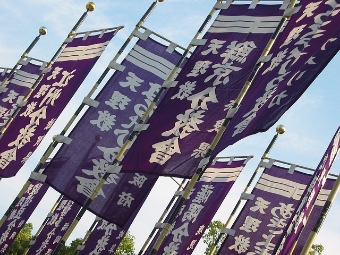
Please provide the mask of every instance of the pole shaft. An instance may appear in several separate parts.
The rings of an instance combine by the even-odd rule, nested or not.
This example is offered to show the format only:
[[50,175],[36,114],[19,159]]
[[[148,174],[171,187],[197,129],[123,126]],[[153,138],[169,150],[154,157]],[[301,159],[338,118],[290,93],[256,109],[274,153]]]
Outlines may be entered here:
[[[147,247],[157,229],[155,226],[149,235],[143,246],[139,252],[138,255],[142,255],[145,250]],[[164,218],[168,212],[169,210],[176,198],[175,194],[171,199],[170,201],[166,207],[166,209],[164,210],[157,223],[161,223]],[[183,179],[181,183],[182,184],[179,184],[177,191],[180,191],[185,185],[186,179]]]
[[[97,195],[103,185],[110,174],[106,173],[104,175],[97,185],[94,191],[89,198],[85,203],[85,204],[79,212],[76,218],[72,223],[67,231],[64,235],[61,242],[59,243],[57,247],[53,252],[52,254],[58,254],[58,253],[61,248],[65,243],[69,236],[77,225],[79,221],[82,217],[93,200]],[[143,16],[136,26],[136,29],[140,28],[145,21],[148,16],[149,16],[156,6],[158,2],[158,0],[152,3],[152,4]],[[127,40],[114,58],[113,61],[117,60],[122,52],[126,47],[133,37],[133,33],[132,32],[130,36]],[[109,67],[107,67],[107,68],[99,79],[95,85],[95,87],[98,87],[99,83],[104,79],[103,75],[105,75],[109,72]],[[67,127],[68,129],[71,124],[71,122],[69,122],[66,127]],[[90,96],[91,96],[94,90],[91,90],[89,97]],[[71,120],[72,121],[72,123],[75,118],[75,115]],[[83,103],[80,107],[84,107]],[[79,107],[77,111],[78,112],[80,112]],[[63,133],[65,133],[66,132],[64,128]]]
[[339,190],[340,186],[340,175],[339,175],[334,185],[320,214],[315,225],[306,242],[301,253],[301,255],[308,255],[311,248],[316,238],[329,211],[332,205]]
[[[256,75],[263,64],[262,62],[258,62],[253,69],[248,79],[245,83],[232,108],[236,110],[242,101],[244,97],[248,91]],[[228,117],[230,118],[225,118],[224,122],[219,130],[202,160],[209,158],[228,126],[233,117]],[[282,28],[284,23],[288,17],[283,16],[276,29],[261,55],[261,57],[267,56],[271,49],[279,32]],[[201,173],[203,173],[206,167],[205,165],[197,169],[187,188],[186,189],[179,206],[182,206],[186,198],[185,195],[190,193],[194,185],[197,181]],[[167,229],[166,228],[161,232],[165,232],[165,234],[161,234],[159,238],[150,255],[154,255],[157,251],[164,239],[167,233]],[[178,207],[174,212],[170,219],[173,220],[175,219],[177,214],[181,207]],[[296,0],[292,0],[288,8],[292,8],[295,4]],[[174,221],[170,221],[169,220],[170,224]]]

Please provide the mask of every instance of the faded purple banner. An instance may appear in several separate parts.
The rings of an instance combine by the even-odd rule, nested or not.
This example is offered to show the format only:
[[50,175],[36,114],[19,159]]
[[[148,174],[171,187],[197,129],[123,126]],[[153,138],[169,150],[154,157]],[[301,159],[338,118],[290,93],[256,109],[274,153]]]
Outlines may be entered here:
[[279,5],[257,5],[255,9],[248,9],[249,5],[231,5],[228,9],[222,10],[201,41],[203,45],[197,47],[177,78],[179,82],[175,88],[170,88],[149,120],[150,125],[147,130],[142,132],[127,153],[122,163],[124,172],[143,172],[152,174],[185,177],[191,177],[223,122],[226,115],[258,60],[267,42],[272,35],[282,17],[283,11],[279,9]]
[[318,218],[320,215],[323,207],[328,197],[328,196],[334,185],[335,181],[334,179],[327,179],[326,183],[325,184],[319,194],[313,206],[313,209],[311,213],[308,218],[307,222],[302,231],[300,236],[292,254],[295,255],[300,255],[301,252],[308,238],[314,227],[317,222]]
[[66,105],[72,97],[88,74],[116,32],[112,31],[106,33],[101,36],[96,35],[88,36],[85,41],[81,38],[76,38],[71,41],[59,56],[49,72],[45,74],[37,87],[33,92],[28,101],[10,125],[10,132],[5,132],[1,138],[0,149],[0,176],[1,178],[14,176],[25,162],[33,153]]
[[[156,254],[176,254],[187,255],[191,254],[199,241],[205,230],[208,226],[221,204],[248,160],[236,160],[238,161],[221,162],[217,161],[214,165],[210,166],[201,177],[199,181],[196,183],[190,196],[185,202],[169,232]],[[160,230],[155,236],[153,240],[144,254],[149,254],[153,247],[160,233]],[[172,207],[176,209],[176,204]],[[167,215],[172,215],[172,211]]]
[[53,212],[48,218],[48,220],[30,248],[27,254],[30,255],[35,255],[50,254],[56,248],[59,243],[80,209],[80,206],[75,203],[67,198],[63,198],[59,203],[57,207]]
[[277,122],[280,117],[294,104],[338,51],[340,46],[339,31],[337,24],[340,22],[340,15],[338,11],[339,6],[336,2],[330,1],[322,1],[316,2],[304,1],[300,1],[301,7],[297,13],[293,14],[288,23],[285,30],[279,35],[271,51],[273,54],[270,61],[264,64],[254,80],[252,85],[243,100],[240,107],[230,123],[226,131],[212,155],[216,155],[227,146],[232,144],[245,137],[260,132],[264,132]]
[[[50,163],[45,172],[48,183],[60,192],[82,205],[93,191],[96,185],[110,166],[120,148],[134,128],[163,83],[182,55],[169,47],[149,38],[139,40],[118,69],[109,80],[95,100],[100,104],[96,107],[90,107],[69,135],[72,141],[69,145],[64,144]],[[157,178],[145,175],[124,174],[112,174],[108,179],[96,199],[91,203],[90,210],[99,216],[122,227],[138,205],[144,195],[148,193]],[[121,199],[130,199],[134,202],[117,204],[117,201],[121,201],[117,194],[121,187],[130,187],[131,191],[124,193],[126,197]]]
[[314,203],[317,196],[319,192],[322,188],[326,180],[328,174],[338,152],[340,147],[340,127],[339,127],[320,162],[313,176],[312,180],[308,183],[308,187],[303,193],[301,201],[298,206],[294,212],[294,216],[289,222],[285,228],[284,237],[280,241],[279,245],[275,248],[275,254],[288,254],[292,248],[295,240],[297,240],[299,234],[302,230],[306,218],[309,214],[312,209]]
[[25,97],[36,80],[42,72],[44,68],[44,66],[34,64],[30,62],[30,58],[25,61],[21,61],[21,67],[14,74],[7,85],[2,89],[4,89],[0,94],[0,128],[2,128],[6,123],[18,106],[18,104],[22,103],[23,98]]
[[295,171],[292,173],[289,172],[290,168],[285,168],[274,165],[267,165],[267,166],[253,190],[249,199],[244,206],[234,223],[229,234],[221,246],[218,254],[240,254],[244,255],[267,254],[273,254],[274,248],[282,235],[285,227],[288,223],[299,203],[301,196],[312,178],[311,175]]
[[7,249],[9,248],[20,231],[35,209],[38,205],[42,198],[45,194],[48,188],[48,185],[37,181],[33,180],[23,195],[13,209],[8,217],[0,228],[0,254],[6,254]]

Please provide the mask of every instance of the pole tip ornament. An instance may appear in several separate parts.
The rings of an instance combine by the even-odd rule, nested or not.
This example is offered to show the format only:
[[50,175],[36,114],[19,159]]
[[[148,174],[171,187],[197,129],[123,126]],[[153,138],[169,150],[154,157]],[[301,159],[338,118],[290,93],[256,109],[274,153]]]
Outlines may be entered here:
[[156,0],[159,2],[164,2],[164,0]]
[[93,2],[89,2],[86,4],[86,8],[88,11],[92,11],[91,12],[95,10],[95,3]]
[[42,35],[46,35],[47,33],[47,28],[43,26],[39,28],[39,34]]
[[276,128],[276,132],[279,134],[281,134],[285,133],[286,129],[284,125],[278,125]]

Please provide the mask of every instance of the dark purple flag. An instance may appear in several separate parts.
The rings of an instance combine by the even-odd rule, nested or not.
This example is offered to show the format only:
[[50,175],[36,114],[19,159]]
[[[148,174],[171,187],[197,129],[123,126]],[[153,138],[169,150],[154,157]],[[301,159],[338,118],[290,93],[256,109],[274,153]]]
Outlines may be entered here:
[[13,242],[15,238],[31,215],[48,189],[48,185],[37,181],[33,180],[23,195],[13,209],[11,213],[0,228],[0,254],[6,254],[7,250]]
[[268,165],[264,171],[252,192],[250,198],[246,203],[234,223],[231,230],[236,232],[228,234],[219,251],[218,254],[240,254],[244,255],[267,254],[271,254],[280,238],[283,234],[283,231],[289,220],[294,215],[294,211],[298,206],[301,196],[312,177],[311,175],[295,171],[292,174],[288,169],[274,165]]
[[49,72],[48,71],[30,97],[27,103],[21,110],[17,117],[13,121],[10,126],[10,132],[5,132],[1,139],[0,148],[0,177],[10,177],[15,175],[26,160],[30,157],[64,108],[77,90],[92,68],[105,48],[117,31],[116,30],[105,33],[101,36],[95,35],[89,36],[84,40],[81,38],[76,38],[71,41],[59,56]]
[[122,171],[131,172],[142,172],[163,175],[186,177],[191,177],[196,168],[222,124],[223,120],[253,69],[269,39],[272,35],[282,17],[283,12],[278,5],[257,5],[255,9],[248,9],[249,5],[232,5],[227,10],[222,10],[202,40],[204,46],[198,46],[178,76],[178,85],[168,91],[149,121],[150,125],[146,131],[142,132],[127,153],[122,163],[123,167]]
[[18,106],[18,104],[22,103],[23,98],[25,97],[36,80],[42,72],[44,68],[44,66],[34,64],[30,63],[30,59],[27,59],[27,61],[22,61],[20,69],[16,71],[4,89],[2,93],[0,93],[0,128],[2,128],[6,123]]
[[320,192],[313,206],[313,209],[311,213],[308,218],[306,225],[303,229],[296,245],[292,254],[295,255],[300,255],[301,252],[306,242],[316,223],[324,205],[332,188],[333,188],[335,181],[334,179],[327,179],[327,180],[323,188]]
[[61,240],[63,236],[68,229],[81,207],[75,203],[67,198],[63,198],[59,203],[57,207],[54,211],[49,217],[47,222],[34,242],[30,248],[28,254],[35,255],[50,254],[57,246]]
[[[100,104],[96,107],[90,107],[69,135],[72,141],[69,145],[63,145],[46,169],[47,182],[57,190],[80,204],[84,204],[105,172],[110,169],[110,165],[113,161],[123,142],[127,139],[128,135],[134,128],[167,77],[178,61],[181,55],[173,49],[148,38],[144,40],[140,39],[127,56],[120,66],[122,71],[116,71],[107,83],[95,100]],[[122,226],[131,215],[142,199],[148,193],[157,178],[145,175],[121,174],[112,174],[108,179],[97,197],[90,206],[90,210],[102,218]],[[122,187],[129,188],[130,192],[124,191],[125,196],[131,193],[134,199],[131,204],[119,205],[121,209],[116,208],[122,194]],[[139,184],[131,184],[135,178]]]
[[216,155],[227,146],[232,144],[245,137],[258,132],[263,132],[270,128],[298,99],[338,51],[340,46],[339,31],[337,24],[340,22],[340,16],[336,2],[326,1],[313,2],[307,1],[301,1],[302,6],[299,11],[292,16],[285,29],[277,39],[272,50],[273,55],[270,61],[264,64],[242,102],[240,107],[230,123],[226,131],[212,155]]
[[[190,196],[185,202],[180,213],[178,215],[167,236],[158,250],[156,254],[176,254],[187,255],[191,254],[199,241],[205,230],[208,226],[221,204],[248,160],[242,160],[232,161],[226,162],[217,162],[208,168],[197,183],[196,183]],[[149,254],[160,233],[158,232],[149,246],[145,254]],[[172,207],[176,209],[176,205]],[[168,214],[171,215],[172,211]]]
[[120,227],[113,223],[109,223],[108,221],[102,219],[97,223],[96,227],[92,232],[85,245],[79,247],[81,251],[79,255],[85,255],[89,254],[98,255],[105,255],[114,254],[119,245],[126,234],[130,226],[134,220],[145,200],[148,196],[145,196],[142,202],[124,225]]
[[285,229],[284,236],[280,241],[275,250],[276,254],[280,254],[284,255],[289,253],[293,246],[295,240],[296,240],[304,225],[305,219],[309,214],[311,210],[315,200],[319,192],[322,188],[326,180],[328,174],[338,152],[340,147],[340,127],[339,127],[320,162],[313,176],[312,180],[308,183],[308,187],[303,193],[301,201],[298,206],[294,212],[294,217],[290,220]]

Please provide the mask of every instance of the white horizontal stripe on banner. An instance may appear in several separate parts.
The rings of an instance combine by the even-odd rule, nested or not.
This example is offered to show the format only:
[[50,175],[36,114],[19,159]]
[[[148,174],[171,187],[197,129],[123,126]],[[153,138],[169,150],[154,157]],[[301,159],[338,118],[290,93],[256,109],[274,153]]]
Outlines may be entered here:
[[72,61],[88,59],[94,58],[100,55],[104,50],[109,41],[106,42],[92,45],[88,46],[83,46],[71,47],[65,48],[65,49],[60,55],[57,60],[57,62]]
[[208,32],[215,33],[224,33],[228,32],[243,33],[273,33],[275,30],[279,21],[281,20],[281,16],[260,17],[248,16],[223,16],[221,15],[216,18],[216,21],[212,25]]
[[164,58],[157,55],[148,51],[137,45],[136,45],[132,48],[136,51],[140,53],[148,58],[149,58],[158,62],[169,69],[173,70],[172,69],[176,66],[173,64],[169,61],[165,59]]
[[9,81],[13,84],[24,87],[31,88],[34,83],[38,77],[38,75],[33,74],[29,73],[19,70],[13,77],[11,81]]
[[170,73],[172,69],[169,68],[152,59],[150,59],[141,54],[140,53],[133,50],[132,50],[129,55],[142,62],[148,65],[157,69],[166,75],[167,75]]
[[243,168],[243,166],[239,166],[241,167],[229,168],[207,168],[203,175],[201,176],[200,181],[209,182],[226,182],[235,181]]
[[162,72],[158,69],[154,67],[148,65],[133,57],[129,55],[126,58],[126,60],[139,67],[147,71],[152,73],[157,76],[165,80],[168,76],[168,75]]
[[281,178],[271,176],[267,174],[263,174],[261,178],[259,180],[255,188],[271,193],[294,199],[294,200],[298,200],[300,199],[303,192],[306,187],[306,185],[291,181]]
[[328,197],[331,191],[332,190],[326,190],[322,189],[319,193],[315,203],[315,205],[319,206],[323,206],[327,200]]

